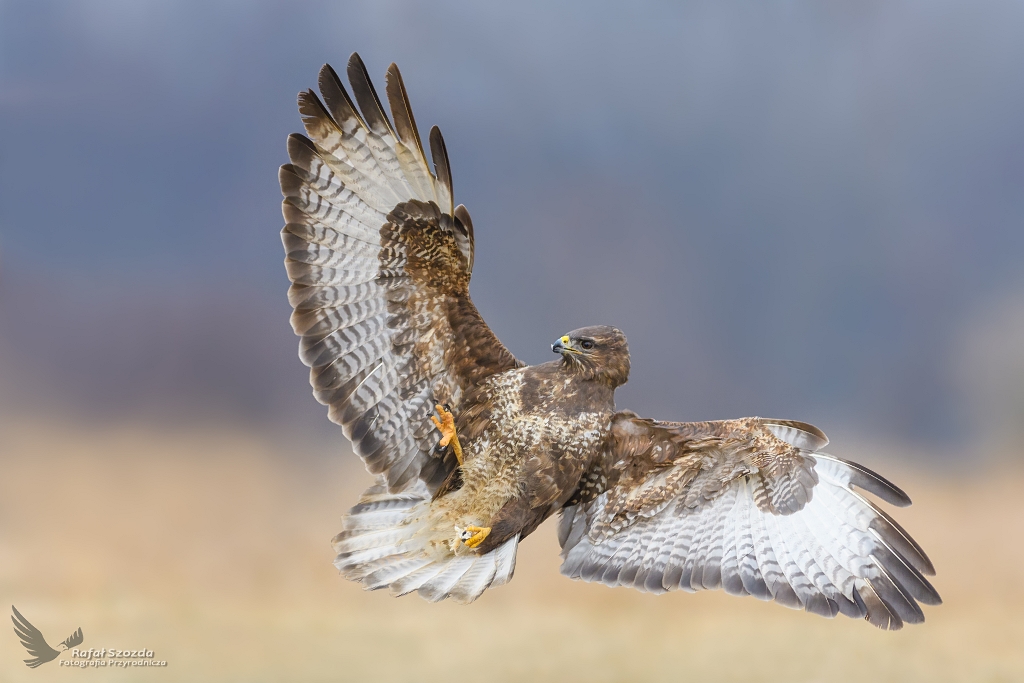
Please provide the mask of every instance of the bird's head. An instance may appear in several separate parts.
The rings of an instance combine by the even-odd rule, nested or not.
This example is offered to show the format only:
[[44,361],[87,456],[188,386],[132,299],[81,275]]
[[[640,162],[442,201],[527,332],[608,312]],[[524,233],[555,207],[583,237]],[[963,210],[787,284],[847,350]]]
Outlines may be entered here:
[[582,374],[588,379],[603,381],[614,387],[624,384],[628,378],[630,367],[630,361],[627,341],[625,335],[616,328],[608,326],[591,326],[572,331],[558,339],[552,346],[552,350],[562,356],[564,366],[571,371]]

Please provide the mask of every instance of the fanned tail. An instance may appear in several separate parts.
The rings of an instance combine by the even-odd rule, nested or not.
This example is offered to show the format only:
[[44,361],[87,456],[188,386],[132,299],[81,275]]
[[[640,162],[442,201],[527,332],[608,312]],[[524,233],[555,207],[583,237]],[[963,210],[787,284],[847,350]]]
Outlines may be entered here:
[[398,493],[388,493],[386,481],[382,480],[364,492],[360,500],[343,519],[343,529],[332,541],[337,554],[335,565],[347,579],[360,582],[368,591],[388,587],[392,595],[399,596],[416,591],[423,598],[435,602],[448,598],[464,604],[474,601],[488,588],[502,585],[512,578],[519,539],[518,535],[488,553],[453,553],[442,543],[437,542],[429,514],[431,497],[422,482]]

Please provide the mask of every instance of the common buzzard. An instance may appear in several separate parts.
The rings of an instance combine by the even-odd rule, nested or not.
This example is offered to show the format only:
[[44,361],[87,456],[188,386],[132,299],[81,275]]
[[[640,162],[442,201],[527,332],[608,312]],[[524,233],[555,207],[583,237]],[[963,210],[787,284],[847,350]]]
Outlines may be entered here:
[[437,126],[430,130],[430,167],[398,69],[392,63],[385,78],[390,120],[358,55],[353,54],[346,69],[353,97],[329,64],[319,72],[320,99],[311,89],[298,96],[305,134],[288,137],[289,163],[280,169],[291,318],[314,391],[377,480],[345,518],[334,543],[341,574],[369,588],[469,603],[512,577],[518,543],[556,512],[565,576],[652,591],[722,589],[831,617],[842,613],[890,630],[924,620],[919,603],[937,605],[941,599],[925,577],[934,567],[918,544],[860,490],[900,507],[911,503],[904,492],[869,469],[821,452],[829,441],[820,430],[804,422],[758,418],[689,423],[655,421],[615,408],[614,391],[628,379],[630,360],[624,333],[612,327],[588,327],[568,333],[551,345],[559,359],[526,367],[505,348],[477,313],[468,291],[474,260],[474,227],[466,208],[454,205],[449,157]]

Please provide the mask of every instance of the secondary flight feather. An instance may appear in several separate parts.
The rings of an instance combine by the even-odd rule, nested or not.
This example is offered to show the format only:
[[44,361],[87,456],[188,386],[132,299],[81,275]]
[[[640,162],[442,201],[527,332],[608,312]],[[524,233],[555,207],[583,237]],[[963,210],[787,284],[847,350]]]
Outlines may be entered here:
[[368,588],[467,602],[512,578],[518,544],[549,517],[558,514],[563,575],[648,591],[722,589],[830,617],[842,613],[890,630],[924,620],[921,606],[941,603],[927,578],[935,569],[917,542],[863,493],[897,506],[910,505],[905,493],[873,471],[822,452],[829,441],[819,429],[799,421],[756,418],[690,423],[653,421],[615,408],[614,391],[628,380],[630,360],[625,334],[611,326],[574,329],[552,344],[557,360],[526,367],[505,348],[482,319],[468,294],[474,259],[474,226],[464,205],[454,205],[451,166],[440,130],[430,130],[428,162],[400,72],[393,63],[386,73],[387,114],[360,57],[353,53],[347,68],[350,92],[330,65],[319,72],[320,98],[311,90],[298,95],[305,134],[288,137],[289,162],[280,170],[291,319],[317,400],[324,404],[377,481],[350,511],[334,541],[340,572]]

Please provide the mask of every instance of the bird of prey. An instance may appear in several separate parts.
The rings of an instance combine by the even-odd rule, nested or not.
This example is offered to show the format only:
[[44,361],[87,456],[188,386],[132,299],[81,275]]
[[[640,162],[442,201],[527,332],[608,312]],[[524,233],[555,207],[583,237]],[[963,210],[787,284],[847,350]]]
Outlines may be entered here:
[[628,379],[630,360],[625,334],[611,326],[586,327],[567,333],[551,345],[558,359],[527,367],[509,352],[486,325],[468,295],[474,260],[474,226],[466,207],[454,203],[449,157],[437,126],[429,132],[430,163],[420,137],[399,70],[393,63],[385,76],[389,118],[359,56],[353,53],[346,70],[352,94],[329,64],[319,72],[320,98],[311,90],[299,94],[298,104],[306,134],[288,137],[289,163],[280,168],[291,320],[314,391],[377,480],[347,515],[334,541],[340,573],[370,589],[388,588],[395,596],[415,591],[428,600],[474,601],[486,589],[511,580],[518,543],[557,512],[563,575],[646,591],[722,589],[830,617],[844,613],[889,630],[924,620],[920,604],[937,605],[941,599],[925,577],[935,572],[923,549],[864,493],[900,507],[911,503],[903,491],[871,470],[822,452],[828,441],[822,431],[803,422],[755,417],[711,422],[661,422],[615,408],[614,393]]
[[84,639],[81,627],[59,645],[60,649],[54,649],[48,644],[40,631],[35,627],[12,605],[14,629],[22,644],[33,658],[24,660],[28,667],[35,668],[58,657],[60,653],[81,644]]

